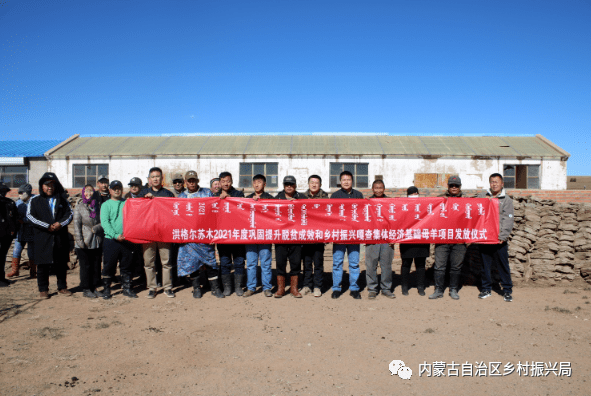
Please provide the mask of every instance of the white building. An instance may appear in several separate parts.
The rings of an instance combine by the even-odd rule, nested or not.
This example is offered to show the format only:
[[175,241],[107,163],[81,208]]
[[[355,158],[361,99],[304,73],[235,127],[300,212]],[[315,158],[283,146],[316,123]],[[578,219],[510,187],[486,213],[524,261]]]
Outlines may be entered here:
[[206,186],[224,170],[234,174],[234,186],[250,188],[252,176],[258,173],[266,174],[269,191],[280,191],[283,176],[290,174],[297,178],[299,191],[306,190],[308,175],[315,174],[322,176],[324,190],[337,190],[338,176],[343,169],[350,170],[354,175],[355,188],[371,188],[371,182],[377,178],[382,178],[387,188],[404,188],[413,185],[424,188],[443,187],[449,175],[456,174],[461,177],[464,189],[479,189],[488,185],[488,176],[493,173],[504,174],[506,188],[557,190],[566,189],[568,153],[541,135],[529,137],[457,136],[398,136],[383,134],[332,134],[328,135],[282,134],[270,135],[213,134],[209,135],[122,137],[82,137],[75,135],[44,154],[48,161],[48,169],[58,175],[66,188],[78,188],[87,183],[95,184],[98,174],[107,174],[111,180],[119,179],[126,185],[132,177],[139,177],[146,183],[149,168],[156,166],[163,170],[166,184],[170,184],[172,174],[194,170],[200,175],[201,185]]

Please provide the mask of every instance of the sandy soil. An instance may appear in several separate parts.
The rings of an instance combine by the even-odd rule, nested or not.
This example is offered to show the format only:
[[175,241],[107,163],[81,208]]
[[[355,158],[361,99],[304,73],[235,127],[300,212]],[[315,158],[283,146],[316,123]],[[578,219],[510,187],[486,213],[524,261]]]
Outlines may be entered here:
[[[177,297],[172,299],[160,294],[153,300],[146,299],[144,289],[135,300],[121,296],[119,288],[111,301],[85,299],[75,286],[79,283],[78,270],[68,274],[69,283],[76,293],[71,297],[52,296],[50,300],[37,300],[36,280],[27,280],[28,271],[23,271],[10,288],[0,288],[0,393],[4,395],[25,395],[170,394],[175,395],[220,394],[384,395],[389,394],[474,394],[581,395],[590,393],[588,384],[591,365],[591,287],[583,283],[545,287],[518,284],[514,292],[514,302],[506,303],[497,293],[487,300],[479,300],[477,287],[467,286],[460,291],[461,299],[455,302],[448,297],[434,301],[419,296],[414,288],[406,298],[396,289],[396,299],[378,298],[370,302],[364,289],[361,300],[353,300],[346,292],[339,300],[332,300],[328,292],[320,298],[265,298],[261,292],[249,298],[235,297],[217,299],[207,292],[201,300],[192,299],[191,288],[177,287]],[[517,366],[518,362],[571,362],[572,376],[524,377],[514,372],[506,377],[469,376],[446,377],[419,377],[419,364],[438,361],[449,363],[503,362]],[[394,359],[402,360],[414,373],[409,381],[390,375],[388,365]],[[55,280],[52,276],[50,290],[56,291]],[[331,276],[326,272],[327,287]]]

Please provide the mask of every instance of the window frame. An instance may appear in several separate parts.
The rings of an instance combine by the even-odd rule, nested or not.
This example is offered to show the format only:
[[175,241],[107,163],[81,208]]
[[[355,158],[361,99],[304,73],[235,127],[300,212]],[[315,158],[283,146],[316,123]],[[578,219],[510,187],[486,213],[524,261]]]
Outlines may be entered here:
[[[252,178],[257,174],[261,173],[266,177],[267,181],[267,187],[271,189],[279,188],[279,162],[240,162],[239,166],[238,187],[241,188],[252,188]],[[277,170],[275,174],[268,172],[268,165],[274,165]],[[261,165],[265,168],[263,173],[254,171],[256,165]],[[250,166],[250,173],[243,173],[243,166]],[[246,182],[244,178],[248,177],[248,182]],[[273,183],[273,177],[275,177],[275,181]]]
[[[512,189],[541,189],[540,174],[540,164],[503,164],[503,176],[505,188]],[[521,187],[517,187],[518,174],[525,178],[525,188]],[[507,171],[511,168],[513,169],[513,175],[507,175]],[[537,168],[536,172],[532,172],[534,168]]]
[[[77,164],[72,164],[72,188],[83,188],[85,185],[90,184],[96,187],[98,180],[98,176],[103,173],[99,173],[99,167],[104,166],[107,168],[106,176],[110,179],[109,172],[109,164],[105,163],[94,164]],[[82,176],[76,174],[76,167],[84,167],[84,175]],[[76,179],[83,177],[85,182],[80,187],[77,183]],[[93,166],[95,173],[89,176],[88,168]],[[95,179],[94,183],[88,183],[89,177]]]
[[[351,172],[353,175],[353,188],[358,189],[365,189],[369,188],[369,162],[329,162],[329,188],[341,188],[339,176],[342,171],[347,170],[351,169],[344,169],[347,167],[353,166],[355,170]],[[358,170],[360,166],[367,166],[367,174],[360,174]],[[360,186],[358,179],[365,177],[366,179],[365,186]],[[333,166],[339,165],[340,170],[337,174],[333,173]],[[332,178],[336,177],[336,179]]]
[[[18,188],[24,184],[29,183],[29,168],[25,165],[2,165],[0,168],[0,180],[4,182],[9,188]],[[24,180],[21,184],[21,182],[15,183],[16,177],[24,174]],[[6,171],[11,169],[13,170],[16,168],[22,168],[21,171],[14,172]],[[8,176],[11,179],[7,179]],[[22,171],[24,168],[24,173]]]

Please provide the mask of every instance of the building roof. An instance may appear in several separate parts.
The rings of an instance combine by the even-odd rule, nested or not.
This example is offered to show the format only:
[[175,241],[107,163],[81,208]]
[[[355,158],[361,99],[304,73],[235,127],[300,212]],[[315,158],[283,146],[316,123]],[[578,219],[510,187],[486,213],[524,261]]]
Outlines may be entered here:
[[531,136],[399,136],[379,134],[371,135],[310,135],[280,134],[274,135],[212,134],[192,136],[173,136],[81,137],[77,134],[45,154],[53,158],[62,158],[120,156],[159,156],[163,155],[180,156],[210,155],[221,156],[254,155],[360,155],[423,157],[493,157],[516,158],[548,158],[567,159],[571,155],[541,135]]
[[43,157],[45,152],[59,144],[60,140],[13,140],[11,141],[0,141],[0,157]]

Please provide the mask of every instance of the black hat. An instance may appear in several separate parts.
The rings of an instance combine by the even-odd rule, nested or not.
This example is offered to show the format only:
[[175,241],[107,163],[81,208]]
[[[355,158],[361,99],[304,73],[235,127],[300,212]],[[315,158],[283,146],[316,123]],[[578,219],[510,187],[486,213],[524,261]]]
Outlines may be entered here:
[[461,181],[460,177],[456,175],[453,175],[449,177],[448,181],[448,185],[453,184],[460,185],[462,184]]
[[128,185],[130,186],[134,185],[135,186],[141,186],[142,184],[141,179],[138,177],[133,177],[130,181]]
[[110,189],[120,188],[121,190],[123,187],[123,186],[121,182],[117,180],[115,180],[111,182],[109,186]]
[[4,182],[0,181],[0,191],[7,192],[11,190]]
[[18,193],[21,194],[26,192],[27,193],[30,195],[32,192],[32,187],[30,184],[26,183],[26,184],[21,185],[18,190]]
[[291,175],[286,175],[283,180],[283,184],[298,184],[296,183],[296,179],[295,177]]
[[418,194],[419,192],[418,188],[414,186],[412,186],[407,189],[407,196],[410,195],[414,194]]
[[96,180],[99,182],[103,182],[101,181],[106,180],[106,184],[107,182],[108,184],[109,180],[108,176],[104,175],[99,175],[98,179]]

